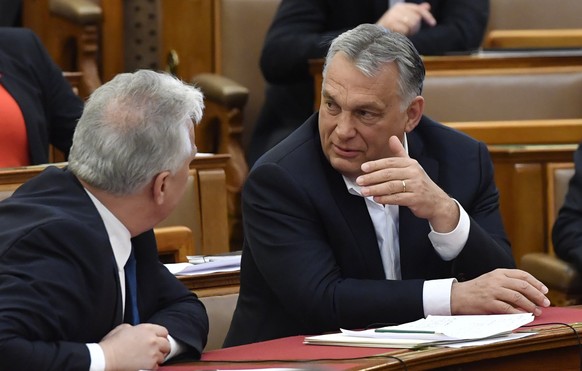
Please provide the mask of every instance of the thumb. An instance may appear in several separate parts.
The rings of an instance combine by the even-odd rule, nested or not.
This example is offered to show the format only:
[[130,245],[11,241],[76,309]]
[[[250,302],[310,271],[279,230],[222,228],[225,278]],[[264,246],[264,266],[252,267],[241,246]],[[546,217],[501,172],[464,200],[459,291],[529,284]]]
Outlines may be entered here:
[[391,136],[389,139],[389,148],[394,157],[398,157],[407,158],[408,156],[401,141],[395,136]]

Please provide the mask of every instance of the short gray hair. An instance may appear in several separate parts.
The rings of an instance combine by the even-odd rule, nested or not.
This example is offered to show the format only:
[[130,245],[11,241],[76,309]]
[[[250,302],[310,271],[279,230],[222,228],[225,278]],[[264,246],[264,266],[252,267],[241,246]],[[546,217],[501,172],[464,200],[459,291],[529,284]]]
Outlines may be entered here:
[[337,53],[342,52],[350,59],[361,72],[370,77],[375,76],[386,63],[395,62],[399,72],[399,79],[398,83],[403,104],[402,110],[406,108],[415,97],[421,94],[425,72],[424,65],[420,56],[415,48],[408,38],[396,32],[392,32],[374,24],[363,24],[343,33],[333,40],[326,56],[323,72],[323,76],[325,80],[328,64]]
[[163,171],[176,172],[192,154],[194,147],[190,135],[193,125],[201,120],[204,107],[202,92],[195,87],[184,83],[171,75],[145,70],[140,70],[134,73],[122,73],[95,90],[86,103],[83,113],[77,125],[69,158],[69,169],[78,177],[92,186],[116,195],[132,194],[148,184],[155,175]]

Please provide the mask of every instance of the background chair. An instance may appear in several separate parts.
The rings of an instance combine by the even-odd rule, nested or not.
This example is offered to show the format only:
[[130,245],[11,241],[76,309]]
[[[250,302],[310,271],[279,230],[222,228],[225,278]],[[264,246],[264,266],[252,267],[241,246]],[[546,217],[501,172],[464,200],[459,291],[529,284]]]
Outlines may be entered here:
[[190,165],[190,171],[185,192],[177,206],[167,218],[155,227],[184,226],[191,230],[193,236],[194,254],[205,255],[225,253],[230,251],[228,229],[227,200],[225,168],[229,156],[221,155],[210,155],[195,158]]
[[188,262],[188,256],[193,255],[195,252],[193,243],[194,239],[191,230],[184,226],[172,226],[170,227],[159,227],[154,229],[155,236],[160,260],[164,263],[173,263]]
[[425,113],[432,118],[458,129],[487,144],[494,163],[495,179],[500,195],[500,207],[506,231],[512,244],[515,259],[518,263],[523,255],[533,252],[548,252],[545,183],[545,167],[548,162],[570,161],[578,143],[582,140],[582,106],[579,101],[582,91],[582,66],[565,67],[512,68],[435,71],[427,73],[423,94],[425,98]]
[[[231,250],[241,250],[243,236],[240,203],[240,193],[248,172],[244,150],[263,103],[265,83],[259,68],[259,60],[265,36],[281,0],[215,0],[213,4],[215,17],[213,27],[213,51],[214,68],[213,73],[194,74],[192,81],[201,88],[205,94],[207,105],[204,120],[197,130],[197,140],[202,151],[230,154],[231,158],[226,171],[227,178],[230,242]],[[184,54],[187,50],[182,50],[179,55]],[[168,46],[163,47],[168,51]]]
[[30,28],[39,36],[54,61],[65,71],[80,71],[82,75],[79,91],[80,96],[86,97],[102,83],[99,72],[98,59],[102,18],[102,9],[97,3],[91,0],[23,0],[23,26]]
[[206,307],[209,319],[209,331],[207,344],[204,350],[207,351],[221,348],[231,323],[233,315],[239,295],[238,292],[229,294],[221,295],[206,296],[200,297],[200,299]]
[[574,165],[571,161],[567,163],[552,163],[547,165],[547,205],[548,253],[532,253],[524,255],[520,262],[520,268],[529,272],[544,283],[549,289],[548,296],[553,305],[558,306],[578,305],[582,303],[582,276],[573,265],[562,260],[555,255],[551,238],[553,224],[564,201],[570,179],[574,174]]

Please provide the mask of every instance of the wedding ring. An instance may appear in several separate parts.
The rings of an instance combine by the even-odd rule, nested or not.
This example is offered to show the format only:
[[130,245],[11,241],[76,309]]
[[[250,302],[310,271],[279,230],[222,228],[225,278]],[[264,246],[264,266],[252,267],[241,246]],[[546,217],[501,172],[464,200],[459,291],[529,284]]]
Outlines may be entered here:
[[404,180],[402,180],[402,183],[403,189],[402,193],[406,193],[406,184]]

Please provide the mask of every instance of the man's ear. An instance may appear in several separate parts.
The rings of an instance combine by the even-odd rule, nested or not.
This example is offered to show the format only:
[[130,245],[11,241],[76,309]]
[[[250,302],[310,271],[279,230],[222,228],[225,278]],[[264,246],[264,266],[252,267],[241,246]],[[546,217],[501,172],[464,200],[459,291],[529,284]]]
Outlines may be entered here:
[[154,178],[152,184],[152,199],[156,205],[162,205],[164,202],[167,190],[167,183],[170,175],[170,171],[164,171],[157,174]]
[[405,128],[405,132],[408,133],[412,131],[418,124],[422,116],[424,108],[424,98],[421,96],[416,96],[412,101],[408,107],[406,112],[407,118]]

